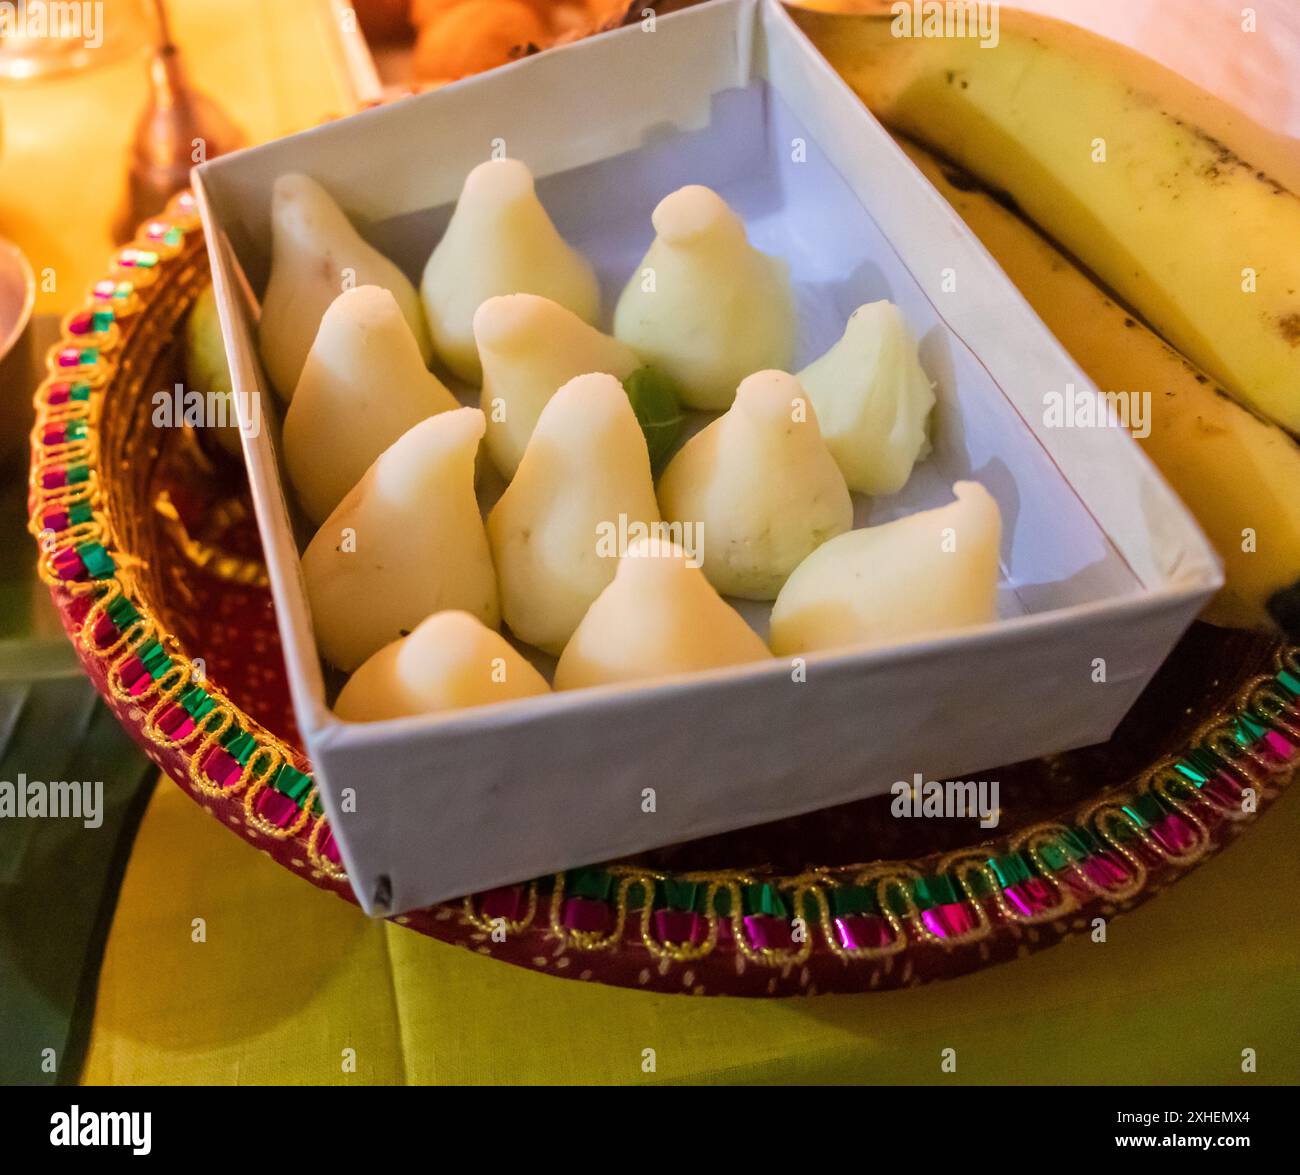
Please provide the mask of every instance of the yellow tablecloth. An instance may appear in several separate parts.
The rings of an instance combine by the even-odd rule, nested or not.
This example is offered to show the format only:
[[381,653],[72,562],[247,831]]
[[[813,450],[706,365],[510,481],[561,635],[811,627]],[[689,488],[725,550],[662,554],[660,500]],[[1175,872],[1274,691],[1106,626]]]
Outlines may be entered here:
[[[84,1081],[91,1082],[357,1082],[910,1081],[953,1084],[995,1081],[1202,1082],[1294,1081],[1300,1072],[1294,1027],[1300,956],[1300,795],[1292,795],[1236,848],[1138,911],[1115,922],[1104,946],[1080,939],[1024,961],[957,981],[904,992],[780,1002],[654,996],[526,973],[378,922],[282,870],[217,825],[166,782],[152,801],[130,863],[106,954]],[[5,141],[0,156],[0,230],[19,241],[46,282],[37,310],[64,311],[102,270],[111,243],[108,226],[124,191],[126,149],[146,93],[140,57],[40,86],[0,86]],[[324,0],[168,0],[173,25],[197,85],[218,98],[254,142],[312,124],[347,108],[344,89],[323,48]],[[1239,1070],[1244,1047],[1259,1051],[1258,1077]],[[957,1049],[957,1073],[940,1071],[940,1050]]]
[[[1300,787],[1294,790],[1235,846],[1141,908],[1112,922],[1104,945],[1078,938],[1027,959],[958,980],[900,992],[777,1001],[661,996],[532,974],[366,917],[282,869],[205,816],[178,788],[164,782],[153,800],[128,868],[102,971],[85,1081],[134,1083],[667,1082],[863,1081],[956,1084],[996,1082],[1273,1083],[1300,1079],[1300,1043],[1294,1029],[1300,958]],[[1258,1051],[1258,1075],[1241,1073],[1245,1048]],[[957,1073],[941,1072],[940,1052],[957,1049]],[[654,1073],[642,1072],[646,1049],[654,1050]],[[206,941],[195,941],[195,919],[202,919]]]

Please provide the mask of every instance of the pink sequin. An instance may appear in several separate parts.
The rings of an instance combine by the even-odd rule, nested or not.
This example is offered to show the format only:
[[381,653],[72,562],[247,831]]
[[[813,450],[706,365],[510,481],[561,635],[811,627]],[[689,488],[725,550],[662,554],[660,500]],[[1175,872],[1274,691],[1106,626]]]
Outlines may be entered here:
[[1191,849],[1196,843],[1196,832],[1192,825],[1180,816],[1172,813],[1153,825],[1150,830],[1152,836],[1170,855],[1182,855]]
[[175,741],[179,741],[190,735],[196,726],[193,719],[183,706],[178,703],[174,703],[159,717],[158,726],[161,731]]
[[57,553],[54,558],[53,565],[55,571],[62,580],[74,580],[82,578],[86,573],[86,568],[79,554],[70,547]]
[[1103,852],[1090,856],[1082,862],[1082,868],[1089,878],[1098,886],[1105,889],[1118,888],[1129,880],[1130,875],[1126,867],[1121,865],[1111,854]]
[[510,886],[487,891],[479,895],[480,912],[486,919],[504,918],[509,921],[518,921],[524,909],[524,892],[522,887]]
[[1202,788],[1202,793],[1211,795],[1216,801],[1226,807],[1236,807],[1240,805],[1243,793],[1241,785],[1232,777],[1225,773],[1221,772],[1210,779]]
[[92,630],[92,635],[97,647],[104,648],[119,638],[121,634],[118,628],[106,614],[101,613],[97,618]]
[[268,787],[259,794],[254,806],[257,814],[266,821],[281,829],[290,827],[299,816],[300,811],[294,801],[273,788]]
[[1275,757],[1283,761],[1288,760],[1296,754],[1296,747],[1285,738],[1278,731],[1269,731],[1264,737],[1263,742]]
[[563,925],[572,930],[599,933],[608,932],[612,921],[612,911],[608,903],[574,896],[565,902],[562,918]]
[[205,757],[202,766],[204,773],[220,787],[229,787],[234,785],[242,775],[242,767],[224,748],[217,746],[211,749]]
[[970,908],[962,903],[951,903],[933,907],[922,912],[922,920],[931,933],[943,938],[960,936],[974,930],[975,920]]
[[705,920],[694,912],[668,909],[655,910],[652,919],[657,941],[664,943],[684,943],[697,944],[704,940]]
[[792,930],[789,922],[784,919],[769,915],[758,914],[746,916],[743,920],[751,946],[755,949],[787,950],[792,946]]
[[835,920],[835,924],[841,944],[845,949],[854,950],[883,948],[892,941],[892,932],[888,922],[883,918],[875,915],[854,914],[838,916]]

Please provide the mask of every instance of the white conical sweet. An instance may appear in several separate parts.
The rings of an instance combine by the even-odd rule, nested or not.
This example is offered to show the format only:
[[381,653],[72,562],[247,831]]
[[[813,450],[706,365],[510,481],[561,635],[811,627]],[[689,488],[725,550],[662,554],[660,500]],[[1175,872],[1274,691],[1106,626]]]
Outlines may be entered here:
[[497,632],[485,626],[477,617],[460,610],[444,610],[426,618],[407,636],[390,643],[367,659],[352,675],[339,695],[333,710],[342,720],[364,722],[451,711],[550,693],[547,682],[528,661]]
[[474,489],[475,454],[485,426],[478,409],[460,408],[423,419],[384,452],[319,528],[303,556],[302,567],[319,649],[325,661],[349,672],[393,640],[409,633],[431,613],[448,609],[468,610],[491,628],[499,626],[499,609],[495,576]]
[[684,404],[698,409],[721,410],[729,406],[739,383],[753,372],[770,368],[788,369],[793,361],[796,336],[796,313],[785,264],[752,248],[742,220],[713,190],[692,184],[662,199],[652,215],[657,236],[618,300],[613,332],[645,360],[677,381]]
[[862,305],[850,317],[840,340],[798,375],[814,404],[824,437],[851,490],[872,495],[894,494],[903,488],[914,466],[929,450],[927,423],[935,402],[932,384],[920,364],[916,342],[896,305],[884,300]]
[[432,415],[460,407],[454,397],[425,366],[417,344],[391,292],[379,286],[360,286],[340,294],[326,311],[286,415],[283,438],[286,470],[305,514],[317,525],[325,519],[383,451],[420,421]]
[[417,290],[396,265],[364,241],[326,190],[306,175],[289,172],[274,182],[271,207],[272,251],[270,275],[262,303],[259,327],[259,352],[273,387],[287,401],[292,395],[325,311],[343,290],[353,285],[378,285],[392,292],[427,364],[433,353]]
[[653,537],[632,542],[618,566],[614,579],[589,608],[558,661],[553,685],[559,690],[642,680],[719,668],[770,658],[767,647],[736,611],[721,599],[681,546]]
[[591,265],[561,237],[536,195],[531,171],[517,159],[495,159],[476,166],[468,175],[448,227],[426,263],[420,289],[437,354],[455,375],[474,384],[482,377],[473,328],[475,312],[489,297],[528,292],[552,299],[589,323],[596,322],[600,309],[599,285]]
[[594,600],[614,578],[622,536],[652,533],[659,517],[646,443],[622,384],[610,374],[586,374],[565,383],[544,408],[516,474],[487,519],[487,531],[497,573],[503,618],[517,638],[558,656]]
[[778,656],[835,648],[889,644],[996,620],[1001,522],[998,504],[981,484],[965,481],[954,484],[955,502],[877,526],[852,531],[822,545],[796,569],[777,598],[770,618],[770,645]]
[[535,294],[521,293],[489,298],[475,312],[473,327],[482,364],[482,408],[488,420],[486,446],[495,465],[505,478],[513,477],[544,406],[561,386],[579,375],[604,372],[622,381],[641,365],[639,358],[625,345],[597,330],[557,302]]
[[773,599],[793,569],[820,544],[852,527],[853,505],[843,478],[821,437],[815,411],[796,378],[782,371],[762,371],[742,381],[731,409],[689,440],[668,465],[657,491],[664,520],[701,527],[704,573],[722,594],[753,599]]

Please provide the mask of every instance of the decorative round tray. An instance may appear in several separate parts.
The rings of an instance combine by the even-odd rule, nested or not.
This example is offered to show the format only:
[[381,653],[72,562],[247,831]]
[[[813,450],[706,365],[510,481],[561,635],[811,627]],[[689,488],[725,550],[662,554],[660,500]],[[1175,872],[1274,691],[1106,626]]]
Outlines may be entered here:
[[[1300,650],[1263,637],[1196,625],[1107,744],[986,773],[1000,782],[1001,823],[991,840],[971,820],[894,820],[886,796],[466,898],[395,918],[402,925],[495,958],[557,975],[671,992],[777,995],[899,987],[964,972],[1036,950],[1140,902],[1228,843],[1272,801],[1300,764]],[[201,446],[191,429],[154,426],[154,394],[183,381],[183,320],[208,281],[208,264],[192,198],[183,194],[119,253],[82,308],[67,316],[37,393],[29,512],[44,575],[88,674],[157,764],[216,818],[285,867],[350,901],[351,893],[295,732],[257,533],[239,466]]]

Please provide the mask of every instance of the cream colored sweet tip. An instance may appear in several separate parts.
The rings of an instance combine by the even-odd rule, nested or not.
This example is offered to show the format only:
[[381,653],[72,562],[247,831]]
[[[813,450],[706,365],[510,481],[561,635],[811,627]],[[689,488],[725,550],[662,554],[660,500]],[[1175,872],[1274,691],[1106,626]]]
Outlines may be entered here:
[[347,722],[367,722],[467,710],[551,693],[545,678],[503,637],[469,612],[454,609],[436,612],[418,625],[410,634],[385,646],[365,661],[348,680],[335,703],[334,713]]
[[530,292],[491,296],[480,304],[473,315],[472,323],[475,340],[479,346],[498,352],[514,351],[519,352],[545,344],[545,334],[557,315],[570,313],[550,299]]
[[795,411],[803,412],[803,419],[815,419],[815,411],[797,376],[774,368],[757,372],[745,378],[737,387],[733,410],[763,421],[793,420]]
[[652,223],[658,237],[668,244],[683,245],[707,239],[718,233],[743,233],[743,225],[736,214],[719,194],[704,185],[688,185],[674,191],[660,201],[652,215]]
[[462,198],[499,207],[530,199],[535,195],[535,182],[531,170],[519,159],[507,157],[485,161],[476,166],[468,173],[462,189]]

